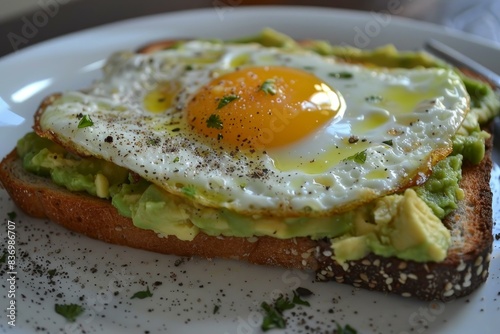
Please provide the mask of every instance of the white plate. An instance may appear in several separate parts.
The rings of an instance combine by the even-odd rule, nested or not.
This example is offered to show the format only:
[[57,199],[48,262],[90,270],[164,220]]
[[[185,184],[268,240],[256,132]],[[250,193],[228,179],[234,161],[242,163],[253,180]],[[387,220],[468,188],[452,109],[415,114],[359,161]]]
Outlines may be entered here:
[[[362,333],[444,333],[471,332],[480,329],[483,334],[496,332],[500,311],[500,244],[496,242],[488,281],[478,291],[467,297],[445,304],[424,302],[362,290],[333,283],[315,283],[313,274],[287,270],[248,265],[232,261],[191,259],[176,266],[177,257],[161,255],[107,244],[71,233],[51,223],[26,217],[14,206],[4,191],[0,191],[1,235],[7,235],[7,212],[15,211],[18,282],[16,288],[16,327],[9,327],[7,323],[8,284],[2,282],[0,330],[19,333],[58,332],[155,333],[163,330],[172,333],[259,333],[262,316],[259,303],[271,300],[280,293],[290,294],[298,286],[309,288],[315,295],[309,299],[311,306],[288,311],[290,333],[331,332],[336,326],[349,324]],[[103,59],[115,50],[132,49],[156,39],[186,37],[209,37],[226,38],[254,34],[264,27],[272,27],[299,39],[306,38],[322,39],[369,48],[392,42],[402,49],[419,49],[429,37],[437,38],[473,57],[500,74],[500,48],[480,39],[440,27],[385,15],[305,7],[240,7],[221,6],[202,10],[164,14],[126,21],[80,32],[52,40],[26,49],[0,59],[0,114],[2,123],[6,121],[6,107],[27,120],[18,126],[0,127],[0,156],[5,155],[32,125],[32,115],[41,99],[52,92],[84,87],[100,76],[99,69]],[[54,311],[56,304],[76,303],[84,306],[86,310],[72,325]],[[154,296],[143,300],[129,298],[137,291],[145,290],[148,285]],[[498,187],[499,171],[496,167],[492,181],[494,188]],[[498,197],[495,193],[495,217],[498,217]],[[221,306],[214,315],[215,305]]]

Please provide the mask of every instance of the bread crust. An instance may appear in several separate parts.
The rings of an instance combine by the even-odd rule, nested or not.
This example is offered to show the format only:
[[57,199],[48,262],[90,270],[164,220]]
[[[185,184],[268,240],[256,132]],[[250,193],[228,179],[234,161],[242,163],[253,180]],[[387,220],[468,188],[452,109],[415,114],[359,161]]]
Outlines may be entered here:
[[241,260],[257,264],[313,270],[317,270],[317,262],[314,257],[305,255],[310,254],[315,250],[316,242],[308,238],[278,239],[269,237],[249,238],[209,236],[201,232],[191,241],[182,241],[174,236],[160,237],[152,231],[135,227],[130,219],[120,215],[108,200],[102,199],[80,192],[72,192],[54,184],[48,179],[30,174],[23,169],[21,161],[14,149],[0,164],[0,181],[18,207],[29,215],[38,218],[46,218],[75,232],[110,243],[162,253],[183,256],[199,256],[205,258],[224,258]]
[[[349,261],[342,265],[333,260],[330,240],[314,240],[303,237],[283,240],[270,237],[255,237],[247,238],[212,236],[200,233],[191,241],[182,241],[174,236],[160,237],[152,231],[135,227],[130,219],[120,215],[108,200],[100,199],[84,193],[71,192],[54,184],[49,180],[26,172],[14,149],[0,164],[0,181],[18,207],[29,215],[38,218],[46,218],[73,231],[105,242],[137,248],[160,253],[191,257],[236,259],[256,264],[316,271],[318,280],[333,280],[340,283],[350,284],[356,287],[414,297],[425,300],[449,300],[470,294],[487,279],[492,247],[492,195],[489,184],[492,165],[491,157],[492,139],[487,141],[485,159],[478,165],[464,164],[461,187],[465,192],[465,199],[459,203],[459,208],[445,218],[444,223],[452,233],[452,244],[444,261],[439,263],[420,263],[402,260],[394,257],[386,258],[371,254],[358,261]],[[39,119],[46,107],[54,102],[60,95],[54,94],[43,101],[35,115],[35,132],[57,142],[57,136],[53,133],[43,131],[39,126]],[[179,40],[169,40],[145,45],[136,52],[146,54],[170,47]]]
[[406,297],[412,296],[424,300],[449,300],[469,294],[487,279],[492,247],[492,194],[489,187],[489,177],[492,166],[490,155],[492,147],[490,139],[487,144],[487,154],[479,166],[464,165],[461,186],[465,193],[465,199],[459,203],[459,208],[445,218],[444,223],[451,229],[453,242],[444,263],[419,263],[391,257],[387,258],[371,254],[358,261],[348,261],[343,266],[331,259],[331,245],[329,240],[313,240],[309,238],[278,239],[270,237],[255,237],[249,238],[210,236],[200,232],[192,241],[182,241],[174,236],[160,237],[152,231],[135,227],[130,219],[120,215],[108,200],[96,198],[85,193],[72,192],[54,184],[48,179],[31,174],[25,171],[15,149],[0,163],[0,181],[18,207],[29,215],[38,218],[46,218],[75,232],[106,242],[160,253],[191,257],[236,259],[256,264],[316,271],[318,280],[332,280],[366,289],[399,294]]
[[340,283],[345,283],[362,288],[399,294],[405,297],[414,297],[424,300],[432,300],[436,299],[446,301],[467,295],[476,289],[487,279],[489,264],[491,257],[493,239],[492,232],[492,195],[489,184],[492,165],[491,155],[492,143],[491,137],[487,142],[485,159],[478,165],[464,163],[460,185],[465,192],[465,198],[459,202],[459,207],[445,218],[442,222],[450,229],[452,236],[452,244],[448,251],[447,258],[442,262],[419,263],[414,261],[407,261],[395,258],[385,258],[371,254],[358,261],[348,261],[343,266],[332,260],[329,252],[331,245],[329,241],[323,241],[321,245],[322,253],[318,255],[319,269],[317,273],[318,278],[324,280],[334,280]]

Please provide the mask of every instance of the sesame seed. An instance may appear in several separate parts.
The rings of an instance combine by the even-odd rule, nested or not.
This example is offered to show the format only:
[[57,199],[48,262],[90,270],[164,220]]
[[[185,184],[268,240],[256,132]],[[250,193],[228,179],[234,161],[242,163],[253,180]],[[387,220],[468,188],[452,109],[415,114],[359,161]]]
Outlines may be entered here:
[[485,279],[488,274],[488,270],[484,270],[482,274],[482,278]]
[[401,294],[401,296],[406,297],[411,297],[411,293],[407,292],[405,292]]
[[475,275],[480,276],[483,270],[483,266],[482,264],[477,268],[476,273],[477,274]]
[[443,295],[443,296],[448,297],[452,296],[454,294],[454,290],[452,289],[449,290],[444,292]]
[[458,271],[462,271],[466,268],[466,264],[462,261],[461,262],[457,268],[456,270]]
[[476,260],[474,264],[475,267],[476,265],[476,267],[481,265],[483,261],[483,257],[481,256],[479,256]]

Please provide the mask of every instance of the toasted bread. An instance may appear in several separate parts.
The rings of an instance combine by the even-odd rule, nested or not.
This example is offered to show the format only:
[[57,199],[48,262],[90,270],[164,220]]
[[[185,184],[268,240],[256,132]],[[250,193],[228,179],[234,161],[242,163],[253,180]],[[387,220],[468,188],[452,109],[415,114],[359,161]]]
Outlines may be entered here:
[[487,144],[487,153],[480,165],[464,165],[461,186],[466,195],[459,204],[459,208],[446,217],[444,222],[452,233],[452,243],[445,261],[438,263],[420,263],[393,258],[386,258],[372,254],[360,260],[347,262],[342,265],[331,259],[331,246],[329,240],[313,240],[309,238],[278,239],[270,237],[239,238],[235,237],[215,237],[200,233],[191,241],[181,241],[174,236],[160,237],[152,231],[135,227],[130,219],[120,215],[109,200],[101,199],[82,193],[71,192],[54,184],[48,179],[31,174],[25,171],[15,149],[0,163],[0,181],[18,207],[33,217],[47,218],[73,231],[110,243],[138,248],[160,253],[208,258],[222,258],[235,259],[257,264],[316,271],[319,280],[330,280],[368,289],[399,294],[406,297],[412,296],[424,300],[449,300],[469,294],[486,280],[492,247],[492,196],[489,186],[489,180],[492,164],[490,156],[492,143],[490,139]]
[[[31,174],[25,171],[15,149],[0,163],[0,182],[20,209],[34,217],[50,219],[70,230],[110,243],[161,253],[183,256],[197,256],[205,258],[224,258],[240,260],[256,264],[315,271],[319,280],[332,280],[362,288],[426,300],[449,300],[470,294],[487,279],[492,247],[492,196],[489,185],[491,165],[492,138],[487,140],[485,157],[479,165],[464,164],[460,187],[464,190],[465,198],[459,202],[459,207],[442,221],[451,230],[452,244],[444,261],[424,263],[403,260],[393,257],[384,257],[371,254],[360,260],[340,264],[333,260],[330,240],[315,240],[304,237],[285,239],[266,237],[241,238],[237,237],[215,237],[200,233],[191,241],[183,241],[174,236],[158,236],[155,232],[135,227],[131,219],[121,216],[109,200],[101,199],[84,193],[72,192],[54,184],[48,179]],[[149,44],[138,50],[139,53],[150,53],[172,46],[176,41],[169,40]],[[38,126],[40,116],[44,109],[60,96],[56,94],[45,98],[35,116],[35,130],[39,133],[43,132]],[[45,132],[44,137],[57,141],[57,136]]]

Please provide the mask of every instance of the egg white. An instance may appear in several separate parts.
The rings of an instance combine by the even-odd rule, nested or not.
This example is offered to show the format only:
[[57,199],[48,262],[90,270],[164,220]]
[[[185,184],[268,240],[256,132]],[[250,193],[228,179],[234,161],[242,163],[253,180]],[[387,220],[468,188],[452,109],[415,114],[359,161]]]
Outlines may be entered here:
[[[456,74],[446,69],[380,69],[347,64],[306,51],[288,51],[251,44],[237,45],[192,41],[177,49],[164,50],[150,55],[119,53],[112,56],[104,69],[104,77],[84,92],[66,92],[40,115],[40,128],[46,133],[51,133],[65,146],[81,154],[99,157],[127,168],[172,193],[192,197],[193,202],[206,206],[227,208],[244,214],[283,216],[318,216],[343,212],[378,197],[395,192],[426,178],[423,174],[450,151],[452,138],[468,112],[469,98],[462,82]],[[342,95],[346,105],[343,117],[334,120],[298,142],[283,147],[266,150],[249,151],[230,148],[203,137],[187,125],[184,108],[192,96],[215,77],[245,66],[271,66],[275,65],[292,67],[311,72]],[[170,107],[162,113],[149,112],[144,106],[144,100],[148,93],[167,84],[180,87]],[[78,128],[80,115],[89,115],[93,121],[93,126]],[[286,130],[286,119],[281,119],[281,126],[273,130],[275,136]],[[351,78],[339,77],[337,73],[349,73]],[[353,159],[356,154],[365,159]]]

